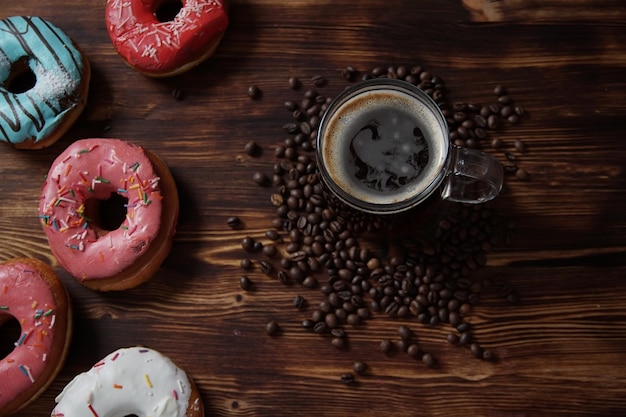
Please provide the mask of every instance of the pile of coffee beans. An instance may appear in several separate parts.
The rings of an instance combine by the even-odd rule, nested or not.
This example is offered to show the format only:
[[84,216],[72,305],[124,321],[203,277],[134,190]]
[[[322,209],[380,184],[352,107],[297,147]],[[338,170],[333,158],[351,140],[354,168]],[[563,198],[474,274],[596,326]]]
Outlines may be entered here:
[[[473,272],[484,266],[492,246],[503,241],[499,235],[510,236],[514,224],[501,221],[490,204],[466,205],[442,202],[433,214],[436,220],[407,229],[405,224],[401,233],[379,218],[346,210],[324,192],[317,170],[315,155],[317,128],[332,98],[319,91],[329,83],[325,77],[316,75],[308,83],[294,77],[289,78],[288,85],[294,91],[304,90],[300,99],[285,101],[284,106],[291,116],[283,126],[287,138],[275,148],[275,161],[270,171],[253,173],[253,182],[272,189],[268,199],[276,210],[270,227],[262,237],[246,236],[240,243],[247,255],[240,262],[245,273],[240,280],[241,289],[248,291],[254,288],[252,273],[257,272],[292,288],[319,289],[310,296],[297,295],[293,302],[294,309],[305,316],[301,319],[302,328],[326,338],[337,349],[349,349],[348,332],[361,330],[364,324],[382,314],[403,323],[398,330],[399,340],[382,339],[380,350],[384,353],[395,351],[403,352],[430,367],[436,367],[437,359],[419,345],[410,326],[440,326],[449,329],[446,342],[467,348],[472,355],[483,360],[494,360],[494,351],[483,347],[473,334],[472,326],[466,319],[478,302],[485,287],[494,289],[511,303],[520,301],[517,292],[503,280],[476,280]],[[399,78],[416,85],[432,97],[448,119],[451,143],[472,148],[489,148],[491,152],[502,152],[506,171],[523,180],[528,179],[528,174],[516,165],[517,154],[526,152],[526,147],[518,140],[508,147],[501,138],[489,138],[507,125],[518,123],[525,112],[500,85],[494,88],[496,101],[489,105],[447,102],[444,81],[419,66],[376,67],[362,73],[351,67],[342,70],[343,80],[348,83],[375,77]],[[261,152],[256,143],[247,143],[244,150],[252,157]],[[341,382],[352,384],[356,377],[350,372],[341,375]],[[280,326],[271,321],[266,328],[268,334],[276,335]],[[239,228],[243,224],[238,218],[228,218],[228,227]],[[366,368],[365,361],[354,365],[356,375],[362,375]]]

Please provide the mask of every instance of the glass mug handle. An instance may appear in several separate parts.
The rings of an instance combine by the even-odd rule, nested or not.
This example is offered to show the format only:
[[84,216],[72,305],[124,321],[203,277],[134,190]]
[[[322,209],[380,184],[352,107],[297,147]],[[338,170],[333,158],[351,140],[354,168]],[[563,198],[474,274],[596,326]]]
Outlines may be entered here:
[[504,178],[502,165],[492,156],[477,150],[451,145],[447,176],[444,181],[442,193],[442,198],[455,202],[466,203],[482,203],[491,200],[497,196],[501,190]]

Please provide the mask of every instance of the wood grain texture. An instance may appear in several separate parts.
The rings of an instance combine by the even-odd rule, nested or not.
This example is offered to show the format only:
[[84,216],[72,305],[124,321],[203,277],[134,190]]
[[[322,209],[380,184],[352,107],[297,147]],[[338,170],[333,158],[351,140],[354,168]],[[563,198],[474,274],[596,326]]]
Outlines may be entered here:
[[[542,7],[529,0],[503,1],[326,1],[232,0],[231,25],[214,57],[194,70],[174,79],[150,80],[129,69],[114,52],[104,25],[104,0],[49,0],[44,6],[35,0],[3,3],[0,16],[37,14],[57,24],[81,44],[91,62],[93,74],[89,104],[80,120],[61,141],[46,150],[31,152],[0,148],[0,260],[31,255],[50,263],[66,285],[74,303],[76,326],[68,362],[48,391],[17,416],[49,416],[56,395],[75,376],[112,351],[123,346],[146,345],[161,351],[187,370],[200,389],[208,416],[387,416],[617,416],[626,414],[626,187],[626,150],[625,9],[621,2],[565,1],[551,1]],[[397,339],[398,320],[377,312],[366,324],[349,330],[350,350],[339,351],[327,339],[300,328],[313,307],[300,312],[291,305],[295,294],[303,294],[313,306],[322,299],[319,290],[283,285],[253,269],[254,291],[244,292],[239,286],[242,237],[262,238],[276,212],[269,199],[273,187],[258,187],[251,179],[256,170],[271,174],[275,147],[286,138],[282,125],[292,120],[283,101],[301,99],[303,91],[290,90],[287,79],[296,75],[308,89],[312,76],[321,74],[329,80],[322,93],[332,97],[347,85],[340,72],[348,65],[361,69],[400,64],[421,65],[445,80],[450,101],[485,103],[494,101],[493,86],[503,84],[528,113],[520,125],[494,133],[508,143],[522,138],[529,149],[517,162],[531,174],[526,183],[509,177],[493,211],[517,224],[509,245],[495,245],[484,268],[473,272],[473,279],[502,279],[515,287],[523,301],[510,306],[495,288],[487,288],[468,317],[478,341],[497,355],[496,362],[477,361],[465,347],[451,346],[445,339],[450,328],[409,322],[423,348],[438,359],[434,370],[400,352],[385,356],[378,348],[382,338]],[[166,160],[179,186],[181,213],[173,250],[156,276],[143,286],[120,293],[95,293],[81,286],[59,266],[50,251],[37,218],[39,191],[51,162],[72,141],[86,137],[118,137],[139,143]],[[368,363],[369,372],[347,387],[339,379],[357,359]],[[264,148],[260,157],[249,157],[242,148],[251,139]],[[264,332],[269,319],[279,322],[282,332],[271,338]],[[233,230],[225,226],[228,216],[240,216],[245,227]],[[264,91],[261,100],[250,100],[246,92],[252,83]],[[476,10],[490,6],[494,13],[479,21]],[[183,101],[172,98],[174,88],[184,92]]]

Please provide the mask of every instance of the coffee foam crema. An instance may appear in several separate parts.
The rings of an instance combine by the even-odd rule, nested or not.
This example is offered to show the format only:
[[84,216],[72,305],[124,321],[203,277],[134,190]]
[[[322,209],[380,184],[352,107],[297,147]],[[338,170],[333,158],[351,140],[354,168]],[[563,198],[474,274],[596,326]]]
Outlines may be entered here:
[[349,97],[335,109],[334,114],[329,112],[323,133],[322,155],[329,178],[347,195],[371,205],[382,205],[397,204],[411,199],[426,190],[430,193],[433,184],[441,177],[447,154],[448,140],[443,122],[425,99],[404,91],[384,87],[362,92]]

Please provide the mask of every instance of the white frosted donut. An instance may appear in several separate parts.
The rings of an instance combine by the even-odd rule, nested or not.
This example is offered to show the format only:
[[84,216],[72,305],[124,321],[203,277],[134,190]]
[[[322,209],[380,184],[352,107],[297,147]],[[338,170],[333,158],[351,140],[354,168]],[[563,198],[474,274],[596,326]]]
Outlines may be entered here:
[[55,399],[57,404],[50,417],[83,417],[87,416],[102,417],[135,415],[157,417],[204,417],[203,405],[196,386],[183,370],[178,367],[167,357],[154,350],[143,347],[132,347],[120,349],[110,354],[96,364],[88,371],[76,376]]

